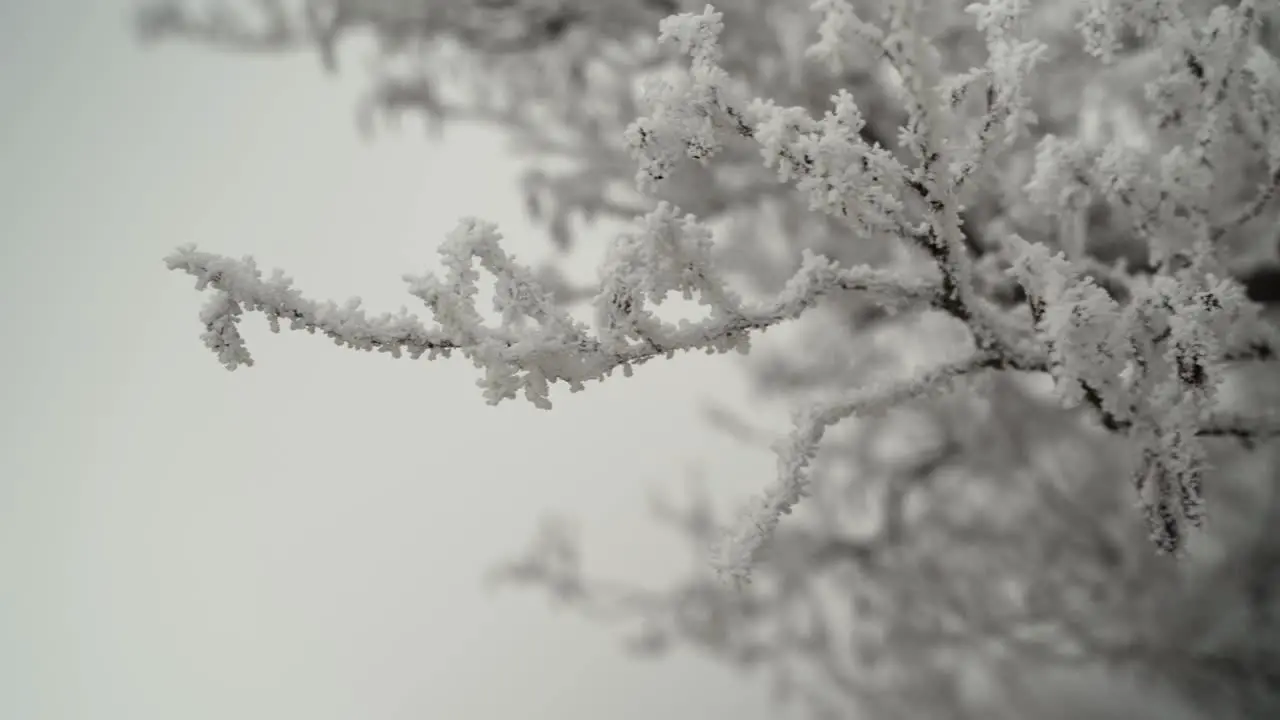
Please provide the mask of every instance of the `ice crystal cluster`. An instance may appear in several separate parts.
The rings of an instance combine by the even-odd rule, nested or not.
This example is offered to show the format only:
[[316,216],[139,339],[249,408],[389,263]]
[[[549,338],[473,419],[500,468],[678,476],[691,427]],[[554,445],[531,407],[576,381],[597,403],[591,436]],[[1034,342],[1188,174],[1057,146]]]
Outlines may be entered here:
[[[927,0],[893,0],[884,23],[859,18],[848,0],[817,0],[818,32],[807,56],[834,70],[875,57],[896,73],[906,120],[898,129],[902,155],[866,141],[857,96],[840,90],[823,117],[750,94],[721,64],[721,37],[731,32],[713,6],[663,19],[658,38],[683,60],[680,72],[650,79],[643,92],[644,113],[625,132],[641,191],[652,195],[689,160],[709,165],[730,144],[753,144],[763,164],[807,199],[809,208],[847,226],[849,243],[887,233],[929,258],[934,272],[916,277],[867,266],[846,267],[806,250],[782,291],[767,301],[749,302],[734,292],[713,261],[714,234],[696,217],[662,201],[615,240],[600,271],[591,325],[573,319],[530,270],[504,251],[495,225],[465,218],[439,248],[444,274],[406,277],[410,292],[431,311],[431,325],[407,312],[370,316],[355,299],[344,305],[307,299],[279,272],[266,279],[252,259],[237,260],[182,247],[165,260],[212,294],[201,315],[205,343],[228,369],[253,363],[237,327],[245,311],[261,312],[272,325],[323,333],[340,346],[430,358],[461,353],[482,372],[478,385],[490,404],[522,396],[539,407],[551,408],[550,387],[561,382],[573,390],[644,362],[683,351],[749,352],[752,336],[803,314],[832,293],[859,293],[890,309],[921,307],[949,316],[969,330],[969,350],[902,380],[863,388],[797,413],[793,431],[776,443],[777,477],[724,533],[714,562],[731,580],[748,580],[754,556],[780,522],[808,493],[807,470],[828,428],[849,416],[877,413],[985,372],[1048,373],[1064,406],[1088,406],[1104,430],[1123,435],[1134,454],[1133,491],[1159,551],[1177,553],[1204,516],[1205,436],[1271,436],[1280,428],[1275,418],[1230,416],[1217,410],[1217,394],[1228,363],[1275,356],[1277,339],[1223,263],[1222,236],[1261,214],[1280,186],[1280,64],[1257,43],[1258,1],[1216,7],[1205,24],[1190,21],[1175,0],[1074,0],[1083,45],[1103,68],[1128,36],[1147,38],[1159,50],[1162,71],[1145,89],[1160,123],[1182,129],[1176,142],[1151,149],[1116,140],[1100,144],[1046,135],[1038,142],[1025,200],[1048,218],[1064,216],[1082,184],[1097,189],[1125,211],[1158,270],[1147,277],[1114,272],[1109,287],[1097,281],[1099,269],[1067,242],[1057,251],[1006,232],[1000,252],[1024,299],[1012,306],[995,302],[981,290],[960,219],[968,195],[992,171],[998,154],[1026,138],[1037,121],[1028,93],[1048,48],[1023,27],[1032,0],[991,0],[966,7],[988,48],[984,67],[949,68],[920,26]],[[1213,196],[1215,180],[1231,172],[1228,137],[1265,158],[1269,174],[1243,208],[1224,212]],[[707,307],[702,319],[665,322],[652,309],[673,292]],[[487,323],[476,305],[480,269],[494,276],[496,323]]]

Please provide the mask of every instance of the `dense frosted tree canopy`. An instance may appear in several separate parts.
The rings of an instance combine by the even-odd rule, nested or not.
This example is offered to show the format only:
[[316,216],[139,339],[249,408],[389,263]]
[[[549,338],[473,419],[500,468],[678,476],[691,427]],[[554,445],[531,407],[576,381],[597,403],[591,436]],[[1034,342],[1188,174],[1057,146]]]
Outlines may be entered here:
[[[1036,668],[1123,666],[1216,712],[1280,712],[1280,640],[1274,624],[1277,543],[1266,532],[1277,512],[1275,448],[1280,412],[1267,393],[1280,342],[1267,302],[1274,298],[1280,153],[1280,10],[1271,3],[1156,0],[726,2],[722,8],[663,0],[316,1],[294,6],[261,0],[255,25],[228,5],[203,14],[170,2],[140,13],[142,29],[249,50],[315,49],[333,67],[338,39],[359,30],[375,38],[381,63],[365,110],[423,112],[430,120],[483,119],[504,123],[527,151],[556,162],[523,178],[531,210],[568,247],[576,220],[629,219],[631,228],[613,238],[596,283],[582,288],[510,256],[494,224],[466,217],[439,247],[442,271],[404,278],[430,320],[306,298],[280,271],[266,277],[255,264],[183,246],[165,260],[207,292],[203,341],[229,370],[253,362],[237,327],[247,311],[353,348],[428,359],[461,354],[475,365],[489,403],[521,398],[550,410],[555,384],[577,391],[686,351],[750,354],[762,385],[797,402],[793,430],[775,443],[777,479],[724,524],[699,505],[665,510],[687,534],[714,548],[713,565],[727,585],[697,578],[671,594],[605,593],[577,573],[574,546],[553,527],[507,575],[643,621],[642,648],[682,635],[733,662],[769,665],[819,713],[859,703],[878,717],[961,711],[985,682],[1008,699]],[[673,322],[654,312],[672,294],[701,303],[701,313]],[[812,494],[858,506],[853,520],[824,507],[787,519]],[[762,335],[787,323],[802,327],[785,346],[761,355]],[[492,314],[478,304],[480,272],[495,279]],[[891,435],[912,449],[888,460],[878,441]],[[1237,389],[1268,377],[1249,403]],[[569,312],[582,299],[590,303],[589,321]]]

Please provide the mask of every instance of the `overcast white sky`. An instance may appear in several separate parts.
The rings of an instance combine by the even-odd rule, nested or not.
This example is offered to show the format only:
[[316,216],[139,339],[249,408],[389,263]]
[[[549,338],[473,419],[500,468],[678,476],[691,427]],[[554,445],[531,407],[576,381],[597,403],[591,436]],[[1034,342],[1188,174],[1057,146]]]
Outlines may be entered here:
[[624,657],[614,634],[525,593],[487,594],[479,582],[485,568],[524,545],[541,510],[561,510],[579,518],[593,568],[644,581],[687,571],[689,555],[654,529],[644,503],[648,486],[679,487],[690,463],[700,461],[721,497],[744,497],[765,482],[773,467],[766,452],[748,452],[709,432],[696,410],[699,397],[738,400],[743,386],[732,359],[691,356],[644,368],[630,381],[605,383],[576,396],[560,392],[550,414],[523,404],[485,406],[467,361],[414,362],[346,351],[304,334],[271,335],[257,316],[244,323],[258,366],[228,374],[201,345],[192,279],[165,270],[160,258],[184,242],[284,267],[311,296],[339,299],[358,293],[377,311],[413,304],[398,277],[436,267],[435,245],[463,214],[499,221],[518,255],[536,258],[550,245],[524,221],[515,188],[516,165],[497,136],[456,128],[438,146],[411,132],[362,143],[351,116],[360,73],[335,82],[322,76],[313,57],[253,60],[179,47],[140,51],[125,28],[126,0],[7,0],[0,7],[0,291],[3,295],[3,451],[0,455],[0,717],[18,720],[396,720],[402,718],[608,720],[776,716],[764,690],[692,656],[651,665]]

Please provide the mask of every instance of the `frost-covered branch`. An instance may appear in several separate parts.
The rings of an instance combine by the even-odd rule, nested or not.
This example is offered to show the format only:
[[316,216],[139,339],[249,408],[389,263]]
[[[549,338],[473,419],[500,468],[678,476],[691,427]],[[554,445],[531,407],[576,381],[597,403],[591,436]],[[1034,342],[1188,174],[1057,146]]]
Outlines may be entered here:
[[801,498],[809,494],[807,471],[828,428],[853,415],[864,416],[881,414],[894,407],[921,396],[944,391],[954,379],[997,364],[999,358],[979,353],[962,360],[945,364],[908,379],[880,386],[865,388],[848,398],[811,407],[797,414],[794,429],[789,436],[777,442],[774,449],[777,456],[778,476],[773,485],[744,510],[741,518],[724,539],[717,550],[714,565],[721,573],[740,582],[748,580],[752,561],[759,548],[770,538],[782,516],[789,514]]
[[[197,289],[215,291],[201,315],[205,343],[229,370],[253,361],[237,328],[244,311],[263,313],[276,333],[283,318],[291,329],[319,332],[345,347],[432,359],[459,351],[486,373],[479,383],[491,404],[514,397],[519,390],[538,407],[550,408],[549,383],[564,382],[574,391],[621,368],[624,372],[656,356],[697,349],[712,353],[747,349],[750,335],[799,316],[825,295],[838,291],[859,291],[892,308],[937,302],[937,284],[927,280],[904,278],[868,267],[842,269],[820,256],[808,254],[782,293],[768,303],[745,303],[724,285],[710,261],[711,233],[673,206],[662,204],[642,220],[635,231],[619,236],[608,256],[595,300],[595,333],[553,303],[550,295],[530,270],[502,251],[496,226],[474,219],[463,220],[439,250],[447,275],[406,276],[410,289],[431,311],[438,326],[428,328],[406,310],[370,318],[355,298],[344,305],[307,299],[280,270],[265,280],[252,258],[236,260],[184,247],[165,259],[168,267],[197,277]],[[664,323],[648,309],[672,292],[699,298],[712,309],[708,318],[698,322]],[[488,326],[474,303],[479,276],[474,261],[497,279],[494,307],[502,316],[498,326]]]

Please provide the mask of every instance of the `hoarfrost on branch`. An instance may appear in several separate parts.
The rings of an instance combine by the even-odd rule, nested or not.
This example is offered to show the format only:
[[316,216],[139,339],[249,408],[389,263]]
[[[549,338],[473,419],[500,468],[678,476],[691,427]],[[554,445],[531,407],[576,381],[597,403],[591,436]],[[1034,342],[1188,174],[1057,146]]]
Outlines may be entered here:
[[[776,443],[778,478],[725,533],[714,557],[718,570],[736,581],[749,580],[753,556],[806,493],[806,472],[827,428],[847,417],[879,412],[986,371],[1048,373],[1064,406],[1088,405],[1106,430],[1126,436],[1135,454],[1132,482],[1157,548],[1176,554],[1203,517],[1204,437],[1229,436],[1246,440],[1280,433],[1280,419],[1223,415],[1217,408],[1217,392],[1228,363],[1276,357],[1276,333],[1224,266],[1218,243],[1226,232],[1260,215],[1280,185],[1280,63],[1254,40],[1259,20],[1256,1],[1218,7],[1201,26],[1159,0],[1078,0],[1084,47],[1102,63],[1113,62],[1124,32],[1157,39],[1165,69],[1146,89],[1160,119],[1187,130],[1182,141],[1147,153],[1116,138],[1101,147],[1048,135],[1039,140],[1026,200],[1050,218],[1069,211],[1076,190],[1086,184],[1128,211],[1158,270],[1150,276],[1116,274],[1123,298],[1095,281],[1096,269],[1067,241],[1061,253],[1008,232],[999,250],[1026,299],[1013,307],[998,304],[979,287],[961,220],[966,193],[992,166],[992,159],[1037,123],[1025,90],[1045,56],[1045,44],[1022,36],[1028,0],[991,0],[966,7],[987,43],[987,64],[950,74],[926,34],[918,31],[922,0],[894,0],[885,28],[859,18],[846,0],[817,0],[811,8],[823,18],[807,55],[835,70],[866,56],[885,61],[897,75],[906,116],[898,140],[914,161],[910,166],[860,133],[865,124],[854,95],[841,89],[822,118],[757,97],[721,66],[722,15],[713,8],[668,17],[659,25],[659,42],[688,60],[683,71],[649,80],[642,97],[645,111],[625,132],[641,191],[653,195],[687,159],[708,165],[731,143],[755,144],[763,164],[808,200],[809,208],[845,224],[849,243],[888,233],[930,257],[935,272],[922,278],[866,266],[844,267],[807,249],[783,290],[766,302],[747,302],[732,290],[712,259],[713,235],[703,221],[661,201],[615,240],[600,271],[591,326],[572,318],[531,270],[503,251],[497,227],[480,219],[464,218],[439,248],[444,275],[405,276],[410,290],[432,313],[430,326],[408,311],[371,317],[356,298],[344,305],[307,299],[280,271],[265,279],[251,257],[239,261],[184,246],[165,259],[169,268],[189,273],[212,296],[201,312],[205,343],[229,370],[254,362],[237,328],[246,311],[263,313],[271,325],[322,333],[341,346],[430,359],[459,352],[484,373],[478,384],[490,404],[521,395],[540,408],[551,408],[550,385],[560,382],[577,392],[589,382],[678,351],[748,352],[752,336],[801,315],[832,293],[859,293],[890,310],[925,308],[948,315],[971,331],[968,352],[895,382],[869,387],[796,414],[794,431]],[[1211,199],[1215,178],[1230,170],[1224,147],[1234,133],[1266,159],[1269,177],[1243,209],[1225,215]],[[652,309],[672,292],[707,306],[703,319],[666,323]],[[488,325],[477,307],[477,265],[496,279],[493,306],[501,321]],[[977,118],[960,110],[968,97],[986,97]]]

